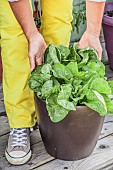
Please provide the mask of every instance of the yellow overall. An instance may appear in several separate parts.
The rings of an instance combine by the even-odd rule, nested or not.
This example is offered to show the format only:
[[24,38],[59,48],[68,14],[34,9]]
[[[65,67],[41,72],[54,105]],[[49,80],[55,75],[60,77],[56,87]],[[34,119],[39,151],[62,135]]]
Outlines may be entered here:
[[[30,66],[28,56],[28,43],[23,32],[14,15],[7,0],[0,0],[0,30],[2,54],[3,70],[3,84],[4,96],[4,100],[6,111],[8,118],[10,127],[12,128],[31,127],[35,125],[36,121],[36,117],[34,100],[34,96],[33,92],[29,88],[27,82],[30,75]],[[72,0],[42,0],[41,4],[43,13],[42,18],[42,23],[41,32],[47,44],[52,43],[56,45],[63,44],[68,46],[70,38],[71,29],[72,13]]]

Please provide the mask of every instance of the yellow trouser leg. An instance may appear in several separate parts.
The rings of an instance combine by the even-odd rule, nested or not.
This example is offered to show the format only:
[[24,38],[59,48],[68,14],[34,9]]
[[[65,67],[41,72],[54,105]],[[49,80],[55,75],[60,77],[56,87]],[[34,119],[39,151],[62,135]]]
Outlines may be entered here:
[[15,18],[7,1],[8,0],[1,0],[0,3],[0,20],[1,40],[2,53],[3,69],[3,79],[4,99],[5,105],[8,118],[9,122],[11,128],[28,127],[32,127],[35,123],[35,116],[34,97],[33,93],[29,88],[27,84],[28,79],[30,75],[30,68],[28,56],[28,43],[25,37],[21,28]]
[[63,44],[67,46],[69,45],[70,38],[71,32],[72,11],[72,4],[73,0],[41,0],[42,12],[42,23],[41,32],[44,37],[45,40],[47,44],[48,44],[52,43],[56,45]]

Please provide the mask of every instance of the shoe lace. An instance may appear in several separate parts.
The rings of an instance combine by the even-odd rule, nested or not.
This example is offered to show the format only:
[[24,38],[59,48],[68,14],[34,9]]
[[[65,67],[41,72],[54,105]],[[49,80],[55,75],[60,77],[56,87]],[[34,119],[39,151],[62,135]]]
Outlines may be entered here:
[[25,128],[13,128],[10,133],[11,136],[12,134],[12,139],[11,146],[14,147],[18,147],[19,145],[19,147],[23,146],[23,147],[27,145],[27,129]]

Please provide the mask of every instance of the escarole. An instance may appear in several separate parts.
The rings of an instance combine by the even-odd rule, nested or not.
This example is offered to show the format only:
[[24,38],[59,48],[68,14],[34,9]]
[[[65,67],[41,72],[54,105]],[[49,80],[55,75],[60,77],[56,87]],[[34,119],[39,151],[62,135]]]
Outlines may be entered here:
[[36,68],[31,74],[28,82],[29,86],[36,94],[40,98],[46,101],[46,107],[48,111],[51,121],[56,122],[60,121],[66,117],[70,110],[76,110],[76,106],[81,105],[85,105],[92,109],[96,111],[102,116],[109,114],[113,114],[113,102],[110,97],[113,96],[113,81],[107,81],[105,75],[105,67],[102,62],[98,60],[98,56],[96,51],[92,48],[78,49],[77,42],[75,44],[68,48],[66,46],[62,45],[56,47],[53,44],[49,45],[45,52],[44,59],[44,63]]

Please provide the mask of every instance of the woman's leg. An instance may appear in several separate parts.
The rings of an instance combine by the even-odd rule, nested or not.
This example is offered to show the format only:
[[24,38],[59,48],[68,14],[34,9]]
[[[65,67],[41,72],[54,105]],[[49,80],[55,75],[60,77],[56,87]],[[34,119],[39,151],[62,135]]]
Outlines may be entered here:
[[69,45],[70,38],[72,27],[71,28],[72,16],[72,6],[73,0],[43,0],[41,1],[42,11],[42,21],[41,32],[44,37],[45,40],[47,44],[51,44],[52,43],[56,45],[63,44],[67,46]]
[[8,145],[5,152],[5,155],[8,161],[12,164],[17,165],[26,163],[29,159],[31,157],[30,140],[29,128],[35,125],[36,121],[35,108],[34,100],[34,96],[33,92],[29,89],[28,84],[28,79],[30,75],[30,67],[28,55],[28,43],[23,32],[14,15],[7,0],[4,0],[0,1],[0,19],[1,41],[2,54],[3,72],[3,82],[4,100],[6,111],[8,118],[10,127],[12,128],[9,136]]
[[16,20],[11,9],[9,4],[7,0],[3,0],[0,2],[0,6],[1,38],[2,57],[3,67],[3,81],[4,99],[5,107],[9,122],[11,128],[16,128],[29,127],[34,126],[35,122],[36,122],[35,117],[36,119],[35,112],[34,101],[34,97],[33,93],[29,88],[27,82],[30,75],[30,68],[28,56],[28,43],[20,26]]

